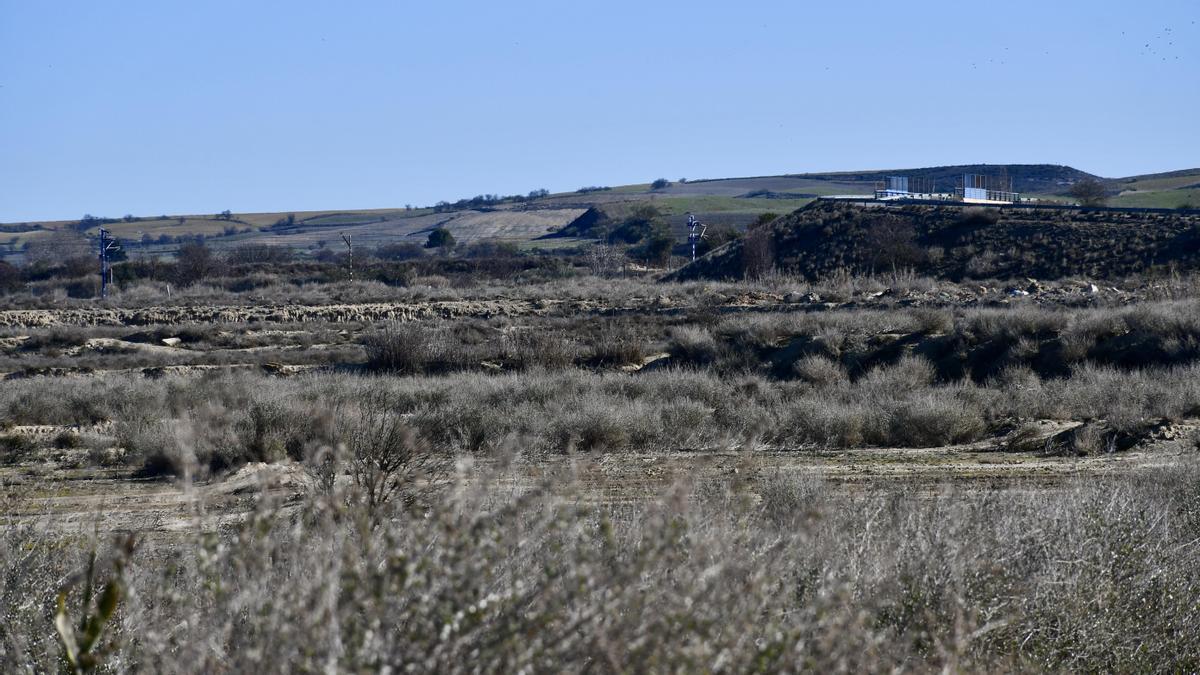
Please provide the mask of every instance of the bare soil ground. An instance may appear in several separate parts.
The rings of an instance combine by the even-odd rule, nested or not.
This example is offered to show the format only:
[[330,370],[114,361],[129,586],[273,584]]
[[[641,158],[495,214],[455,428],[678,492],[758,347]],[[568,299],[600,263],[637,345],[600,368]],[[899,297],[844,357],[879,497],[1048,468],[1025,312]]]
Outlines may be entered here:
[[[980,442],[936,448],[869,448],[822,452],[798,452],[779,449],[606,454],[583,453],[530,459],[463,458],[455,480],[485,481],[494,488],[515,493],[546,485],[564,499],[611,505],[661,499],[676,484],[730,483],[754,500],[766,480],[800,476],[818,480],[839,495],[902,487],[911,494],[989,490],[1052,491],[1071,479],[1129,474],[1146,469],[1169,468],[1195,459],[1194,434],[1200,430],[1200,418],[1166,426],[1131,451],[1078,457],[1014,448],[1011,436],[992,438]],[[247,464],[231,474],[207,480],[142,478],[128,468],[98,468],[84,464],[83,450],[45,451],[0,468],[0,482],[10,494],[0,525],[31,526],[57,533],[136,532],[151,539],[169,540],[174,533],[198,526],[216,529],[239,522],[267,501],[285,508],[318,488],[315,478],[301,465],[293,462]],[[1037,435],[1020,439],[1024,449],[1036,446],[1080,424],[1048,420],[1040,422]],[[98,430],[74,427],[28,426],[7,429],[6,436],[43,437]]]

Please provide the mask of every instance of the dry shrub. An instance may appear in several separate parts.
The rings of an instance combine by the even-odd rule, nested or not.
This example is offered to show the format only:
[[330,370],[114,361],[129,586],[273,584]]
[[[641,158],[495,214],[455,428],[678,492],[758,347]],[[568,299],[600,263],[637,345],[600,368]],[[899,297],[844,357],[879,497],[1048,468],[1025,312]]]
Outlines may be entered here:
[[920,308],[911,311],[911,315],[916,324],[919,332],[931,335],[938,335],[951,333],[954,328],[954,316],[952,312],[943,309]]
[[272,378],[252,373],[197,377],[167,375],[157,380],[126,376],[11,380],[0,391],[0,418],[8,424],[88,424],[90,420],[110,420],[116,425],[111,433],[129,463],[168,472],[181,455],[176,426],[183,422],[198,439],[193,451],[198,466],[229,470],[244,462],[303,457],[330,437],[320,422],[343,401],[356,400],[366,386],[385,388],[396,408],[422,436],[440,450],[471,453],[493,449],[512,436],[527,440],[531,452],[561,451],[581,438],[579,430],[591,428],[584,444],[592,449],[650,451],[675,448],[716,448],[765,440],[785,448],[914,445],[971,440],[986,432],[989,425],[1004,426],[1030,419],[1100,420],[1126,436],[1156,418],[1187,419],[1200,410],[1200,369],[1195,366],[1129,371],[1111,367],[1081,366],[1065,377],[1041,379],[1028,367],[1011,367],[983,383],[932,384],[929,363],[917,358],[877,368],[853,383],[833,363],[812,358],[803,364],[808,382],[841,382],[826,386],[709,371],[663,369],[634,375],[577,370],[447,374],[398,378],[365,377],[354,373],[316,373],[293,378]]
[[987,427],[981,411],[967,403],[941,395],[928,394],[903,403],[891,412],[887,436],[877,440],[881,443],[905,447],[935,447],[974,441],[982,437]]
[[825,507],[823,501],[828,495],[828,487],[820,477],[808,475],[792,475],[776,473],[763,479],[757,488],[761,499],[760,509],[765,518],[780,527],[791,527],[817,517]]
[[682,326],[672,327],[669,332],[670,347],[669,351],[677,356],[685,362],[696,365],[706,365],[717,361],[722,351],[719,342],[708,329],[696,326]]
[[27,339],[20,344],[22,351],[44,351],[52,353],[57,353],[63,350],[84,345],[89,337],[87,329],[71,327],[56,327],[41,331],[32,332]]
[[999,373],[989,381],[989,385],[996,388],[1014,391],[1034,389],[1041,387],[1042,380],[1035,371],[1027,366],[1021,365],[1010,365],[1002,369]]
[[[1194,619],[1200,574],[1190,558],[1200,525],[1200,468],[1185,465],[1126,478],[1082,481],[1048,491],[940,491],[914,496],[906,485],[853,492],[803,476],[773,475],[750,487],[762,500],[743,498],[746,487],[732,481],[694,491],[678,487],[642,504],[597,505],[575,490],[463,488],[431,497],[424,518],[380,518],[368,532],[366,506],[339,493],[311,498],[285,511],[266,505],[243,522],[215,533],[198,526],[152,556],[124,556],[120,566],[125,593],[104,650],[102,667],[115,671],[193,672],[414,670],[420,672],[591,672],[599,664],[614,671],[690,672],[909,671],[1193,671],[1200,667],[1200,628]],[[13,672],[57,669],[61,654],[48,610],[64,579],[87,567],[89,547],[14,526],[0,531],[0,564],[7,582],[0,586],[0,669]],[[100,554],[97,570],[122,553]]]
[[437,356],[435,341],[429,330],[419,325],[408,323],[393,323],[364,337],[363,343],[367,356],[366,366],[369,370],[405,375],[412,375],[424,372]]
[[686,399],[677,399],[662,403],[657,415],[665,432],[672,435],[681,448],[700,447],[717,440],[709,436],[714,410],[701,401]]
[[386,393],[379,392],[336,409],[333,433],[339,446],[346,450],[350,476],[369,514],[375,521],[383,517],[385,507],[397,504],[410,507],[423,501],[436,490],[449,471],[451,460],[449,454],[437,451],[397,412],[395,404]]
[[895,363],[876,367],[869,371],[857,384],[869,391],[877,392],[881,396],[894,398],[907,392],[918,391],[929,387],[935,379],[936,371],[928,360],[920,356],[905,354]]
[[591,361],[597,365],[604,366],[619,366],[640,364],[647,355],[646,346],[633,329],[626,327],[605,328],[601,331],[592,347]]
[[50,378],[30,378],[23,380],[6,381],[0,389],[0,418],[7,424],[17,424],[90,425],[110,419],[110,396],[119,394],[121,381],[105,383],[97,381],[65,382]]
[[439,275],[429,275],[425,276],[419,276],[412,279],[406,286],[418,288],[446,289],[452,286],[451,282],[447,277]]
[[9,465],[16,464],[26,461],[35,455],[37,448],[36,444],[26,435],[2,435],[0,439],[0,465]]
[[1081,425],[1056,435],[1047,441],[1045,448],[1049,453],[1054,454],[1077,456],[1087,456],[1114,452],[1116,448],[1117,434],[1111,429],[1102,424],[1094,422],[1087,422]]
[[514,331],[505,337],[503,348],[505,359],[514,367],[520,370],[539,368],[550,370],[559,370],[572,367],[579,355],[578,344],[564,334],[530,331]]
[[625,408],[615,406],[601,398],[593,395],[578,399],[575,404],[576,408],[567,412],[558,419],[553,421],[549,431],[552,450],[563,452],[576,451],[589,452],[600,451],[619,452],[630,448],[637,435],[643,443],[650,440],[646,435],[637,433],[637,427],[648,420],[637,419],[637,413],[633,406]]
[[794,371],[800,380],[818,387],[838,386],[849,382],[849,376],[844,366],[835,360],[820,355],[808,355],[795,362],[793,366]]
[[862,446],[866,436],[865,428],[871,421],[872,412],[859,405],[841,403],[834,401],[803,398],[788,406],[781,421],[773,431],[773,440],[785,449],[795,449],[796,445],[813,445],[823,448],[845,448]]
[[630,433],[625,423],[619,416],[607,414],[599,414],[584,417],[580,419],[571,434],[568,446],[585,452],[600,450],[618,451],[627,447],[630,441]]
[[299,402],[285,399],[265,398],[250,404],[236,426],[244,452],[244,461],[272,462],[287,459],[298,461],[306,457],[313,444],[324,442],[328,435],[328,416],[321,411],[315,411]]
[[1070,439],[1070,449],[1073,454],[1080,455],[1093,455],[1105,452],[1110,453],[1114,451],[1115,435],[1100,425],[1092,423],[1087,423],[1075,430]]

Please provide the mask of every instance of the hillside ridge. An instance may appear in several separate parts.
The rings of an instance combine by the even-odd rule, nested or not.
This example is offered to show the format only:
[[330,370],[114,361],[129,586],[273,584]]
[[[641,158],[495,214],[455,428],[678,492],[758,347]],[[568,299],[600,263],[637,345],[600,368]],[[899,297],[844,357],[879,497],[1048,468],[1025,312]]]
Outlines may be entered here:
[[872,274],[904,268],[925,276],[954,280],[1029,277],[1049,280],[1072,276],[1105,279],[1169,269],[1185,270],[1200,269],[1200,214],[1193,212],[1146,213],[1079,209],[985,208],[956,205],[920,205],[856,204],[829,200],[815,202],[716,250],[677,271],[669,280],[734,279],[757,276],[772,270],[816,280],[840,272]]

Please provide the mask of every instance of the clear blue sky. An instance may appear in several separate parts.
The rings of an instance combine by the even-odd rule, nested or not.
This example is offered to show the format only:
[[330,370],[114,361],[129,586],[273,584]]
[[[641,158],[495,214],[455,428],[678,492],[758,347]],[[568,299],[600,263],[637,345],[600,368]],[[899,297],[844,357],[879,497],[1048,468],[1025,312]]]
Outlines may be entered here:
[[406,2],[56,2],[0,0],[0,221],[110,216],[389,207],[488,194],[673,179],[972,163],[1064,163],[1109,177],[1200,166],[1200,4],[1196,0],[947,2]]

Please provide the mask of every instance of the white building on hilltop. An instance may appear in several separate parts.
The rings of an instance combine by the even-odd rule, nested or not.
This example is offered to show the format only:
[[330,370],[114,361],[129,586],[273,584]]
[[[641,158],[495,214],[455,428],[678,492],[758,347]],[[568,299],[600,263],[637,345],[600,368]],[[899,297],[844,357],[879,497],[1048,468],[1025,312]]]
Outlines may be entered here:
[[926,178],[902,176],[889,176],[883,181],[876,183],[875,199],[881,201],[917,200],[922,201],[955,201],[973,204],[990,204],[995,205],[1012,204],[1020,201],[1020,195],[1012,190],[1012,180],[1007,175],[995,176],[980,174],[964,174],[953,192],[939,192],[933,180]]

